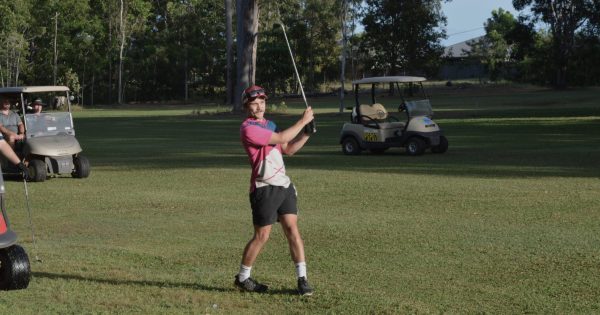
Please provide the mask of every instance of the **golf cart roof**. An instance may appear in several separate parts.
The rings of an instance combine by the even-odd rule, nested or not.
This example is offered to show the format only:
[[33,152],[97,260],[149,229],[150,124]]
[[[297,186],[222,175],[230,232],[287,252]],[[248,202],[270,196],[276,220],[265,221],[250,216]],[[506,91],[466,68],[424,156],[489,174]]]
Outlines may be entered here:
[[408,82],[419,82],[426,81],[426,78],[422,77],[410,76],[386,76],[382,77],[371,77],[365,78],[351,82],[355,85],[359,84],[382,83],[402,82],[400,83]]
[[53,92],[58,92],[69,91],[69,88],[65,86],[21,86],[19,87],[6,87],[0,88],[0,94],[5,93],[32,93]]

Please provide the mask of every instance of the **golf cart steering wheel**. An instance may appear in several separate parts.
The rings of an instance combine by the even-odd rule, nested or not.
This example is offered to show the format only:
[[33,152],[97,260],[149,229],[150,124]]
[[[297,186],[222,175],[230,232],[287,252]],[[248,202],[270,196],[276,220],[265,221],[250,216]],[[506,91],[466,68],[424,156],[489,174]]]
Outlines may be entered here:
[[399,105],[398,110],[400,112],[402,112],[406,110],[406,104],[407,103],[403,102]]

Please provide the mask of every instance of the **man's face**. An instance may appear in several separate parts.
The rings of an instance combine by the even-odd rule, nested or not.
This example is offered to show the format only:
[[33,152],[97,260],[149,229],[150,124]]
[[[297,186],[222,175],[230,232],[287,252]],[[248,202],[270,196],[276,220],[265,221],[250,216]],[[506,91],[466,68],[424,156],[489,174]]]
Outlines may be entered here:
[[266,103],[264,98],[259,97],[250,102],[246,105],[249,116],[254,118],[257,119],[263,119],[266,106]]
[[10,107],[10,102],[7,100],[3,100],[2,105],[2,109],[9,109]]
[[40,113],[42,109],[42,106],[39,104],[37,103],[33,105],[34,114],[35,113]]

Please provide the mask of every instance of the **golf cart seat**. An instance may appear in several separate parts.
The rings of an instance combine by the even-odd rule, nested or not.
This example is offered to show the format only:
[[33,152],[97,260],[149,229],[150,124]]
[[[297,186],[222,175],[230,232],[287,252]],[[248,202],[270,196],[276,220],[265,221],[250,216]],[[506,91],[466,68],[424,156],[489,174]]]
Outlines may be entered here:
[[363,125],[379,129],[393,129],[404,128],[405,124],[401,122],[395,117],[389,116],[387,111],[383,105],[379,103],[374,103],[376,104],[368,105],[364,104],[359,106],[360,117],[360,121]]

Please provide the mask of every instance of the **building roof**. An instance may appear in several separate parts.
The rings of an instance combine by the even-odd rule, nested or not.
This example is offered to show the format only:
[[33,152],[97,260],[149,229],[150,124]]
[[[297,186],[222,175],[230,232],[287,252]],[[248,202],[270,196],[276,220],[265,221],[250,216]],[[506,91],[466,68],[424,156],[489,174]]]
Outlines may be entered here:
[[457,58],[467,57],[469,52],[472,50],[471,44],[480,40],[486,36],[480,36],[461,42],[445,47],[444,57]]

